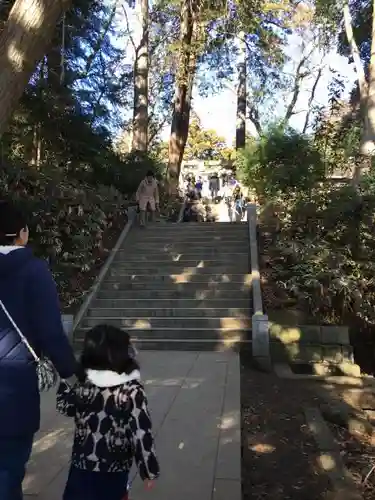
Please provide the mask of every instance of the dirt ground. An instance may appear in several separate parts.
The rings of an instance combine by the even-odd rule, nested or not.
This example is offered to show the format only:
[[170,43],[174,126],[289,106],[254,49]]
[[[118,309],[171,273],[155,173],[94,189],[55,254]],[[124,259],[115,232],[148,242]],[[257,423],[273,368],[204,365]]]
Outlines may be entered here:
[[374,448],[375,440],[374,436],[369,436],[359,433],[350,433],[348,430],[333,424],[329,424],[330,429],[336,440],[340,444],[341,455],[347,468],[353,477],[359,491],[362,495],[364,500],[375,500],[375,467],[375,446]]
[[263,499],[282,500],[316,500],[327,499],[331,487],[327,476],[321,472],[316,464],[319,451],[306,426],[302,405],[314,406],[314,396],[302,383],[280,379],[275,376],[255,371],[251,366],[251,362],[246,355],[241,355],[242,430],[242,462],[243,500],[259,500]]

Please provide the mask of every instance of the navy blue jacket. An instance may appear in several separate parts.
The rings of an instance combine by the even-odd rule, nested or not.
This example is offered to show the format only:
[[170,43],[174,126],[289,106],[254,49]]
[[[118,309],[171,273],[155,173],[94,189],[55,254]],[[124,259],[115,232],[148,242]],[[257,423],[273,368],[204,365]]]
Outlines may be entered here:
[[[39,356],[43,352],[53,363],[62,378],[67,378],[73,375],[76,370],[76,364],[73,352],[62,326],[58,295],[52,275],[45,262],[33,256],[29,248],[20,248],[7,253],[0,253],[0,298],[15,322]],[[40,400],[35,365],[32,357],[0,307],[0,437],[13,437],[33,434],[40,428]]]

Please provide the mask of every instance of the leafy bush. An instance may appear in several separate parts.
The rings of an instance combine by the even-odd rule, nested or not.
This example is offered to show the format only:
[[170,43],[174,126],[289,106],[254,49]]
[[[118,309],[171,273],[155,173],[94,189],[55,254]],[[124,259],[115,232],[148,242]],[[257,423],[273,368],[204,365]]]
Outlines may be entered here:
[[99,182],[106,185],[113,186],[121,192],[125,194],[131,195],[135,193],[141,180],[144,178],[148,170],[152,170],[159,179],[164,173],[165,166],[153,157],[145,153],[136,152],[132,152],[122,157],[117,164],[101,165],[95,168],[93,175],[95,182]]
[[298,303],[306,308],[311,315],[322,321],[347,322],[355,315],[364,321],[375,324],[375,286],[373,280],[375,272],[375,242],[373,236],[373,231],[375,216],[375,192],[361,198],[352,186],[334,187],[329,184],[324,184],[311,190],[310,194],[300,193],[281,199],[274,200],[272,210],[277,219],[277,234],[272,251],[274,264],[273,270],[276,282],[297,299]]
[[103,246],[103,237],[106,231],[116,227],[118,223],[122,226],[126,213],[127,202],[115,188],[100,186],[94,187],[77,181],[66,179],[59,171],[47,169],[47,173],[38,171],[22,164],[6,164],[0,172],[0,198],[8,198],[19,204],[29,217],[31,241],[35,253],[49,260],[59,287],[63,303],[68,305],[78,300],[85,286],[84,277],[95,271],[99,260],[107,254]]
[[279,128],[274,128],[257,142],[250,144],[240,156],[237,161],[237,169],[244,184],[256,190],[258,196],[275,196],[279,194],[291,194],[297,191],[308,191],[319,181],[324,180],[324,165],[318,151],[307,137],[292,130],[284,131]]

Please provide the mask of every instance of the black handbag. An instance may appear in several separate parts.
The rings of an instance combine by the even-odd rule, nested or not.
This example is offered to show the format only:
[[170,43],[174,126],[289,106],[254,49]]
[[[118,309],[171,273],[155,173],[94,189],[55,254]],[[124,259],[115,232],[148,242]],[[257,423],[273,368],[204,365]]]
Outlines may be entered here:
[[57,383],[58,377],[55,367],[49,359],[43,356],[42,357],[38,357],[35,351],[31,346],[27,339],[22,333],[6,308],[2,301],[0,299],[0,306],[5,314],[20,337],[22,341],[27,348],[34,359],[36,363],[36,372],[37,372],[39,391],[47,391],[54,387]]

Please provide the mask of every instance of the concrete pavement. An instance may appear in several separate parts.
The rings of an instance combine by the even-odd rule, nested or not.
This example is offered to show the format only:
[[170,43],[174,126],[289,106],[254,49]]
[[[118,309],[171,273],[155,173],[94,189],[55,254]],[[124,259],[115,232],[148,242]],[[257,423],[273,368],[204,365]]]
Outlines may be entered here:
[[[175,499],[184,500],[241,500],[241,430],[240,407],[240,368],[238,355],[230,351],[222,352],[160,352],[141,352],[140,357],[142,375],[146,388],[153,419],[157,450],[162,474],[153,492],[145,492],[139,478],[133,474],[132,479],[131,499],[138,500],[152,499],[157,500]],[[56,414],[54,393],[43,395],[41,430],[36,440],[24,485],[26,500],[61,500],[69,463],[72,434],[71,421]]]

